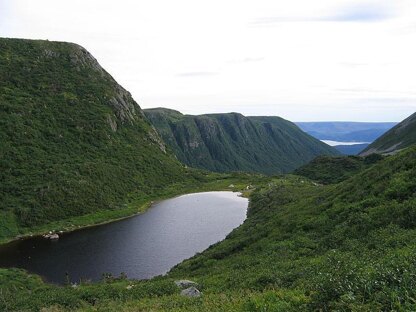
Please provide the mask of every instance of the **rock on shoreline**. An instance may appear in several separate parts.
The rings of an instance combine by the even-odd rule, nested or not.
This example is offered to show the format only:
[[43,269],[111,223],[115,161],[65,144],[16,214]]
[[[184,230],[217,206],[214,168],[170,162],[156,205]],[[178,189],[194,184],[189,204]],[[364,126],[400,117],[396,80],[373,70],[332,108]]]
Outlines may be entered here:
[[44,234],[43,237],[47,239],[53,240],[57,240],[59,239],[59,235],[55,233],[49,232],[48,234]]

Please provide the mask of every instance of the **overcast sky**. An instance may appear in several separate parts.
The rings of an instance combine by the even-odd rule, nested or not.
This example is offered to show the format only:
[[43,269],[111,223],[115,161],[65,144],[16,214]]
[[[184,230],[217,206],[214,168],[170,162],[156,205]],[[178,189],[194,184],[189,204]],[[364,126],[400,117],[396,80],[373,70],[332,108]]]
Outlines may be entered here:
[[416,0],[283,0],[175,0],[114,0],[0,0],[0,37],[44,39],[76,42],[90,51],[113,77],[130,92],[142,108],[166,107],[192,114],[235,111],[248,115],[277,115],[295,121],[343,120],[360,121],[399,121],[416,111]]

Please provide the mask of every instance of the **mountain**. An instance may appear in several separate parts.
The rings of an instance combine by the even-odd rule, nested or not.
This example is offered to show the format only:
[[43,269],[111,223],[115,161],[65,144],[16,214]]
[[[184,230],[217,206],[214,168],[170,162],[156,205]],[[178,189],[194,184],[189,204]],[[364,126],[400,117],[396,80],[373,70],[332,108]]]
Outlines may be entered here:
[[337,151],[303,132],[293,123],[278,117],[246,117],[237,113],[200,115],[196,116],[190,115],[184,115],[177,111],[161,108],[143,110],[145,114],[157,130],[165,142],[174,152],[180,161],[189,166],[220,172],[238,171],[257,172],[265,174],[275,174],[291,171],[319,155],[337,155]]
[[128,92],[119,85],[98,63],[94,57],[82,47],[71,43],[12,39],[0,39],[0,181],[0,236],[14,236],[20,227],[32,226],[99,211],[120,209],[132,198],[146,195],[185,178],[185,170],[172,154],[166,152],[164,144],[155,130],[147,120],[141,109]]
[[410,146],[416,143],[416,113],[413,114],[401,122],[371,144],[363,151],[359,154],[363,157],[372,153],[385,154],[391,154]]
[[372,142],[391,128],[396,125],[396,123],[390,122],[376,122],[372,123],[368,122],[297,122],[296,124],[304,131],[318,139],[323,140],[329,140],[341,142]]

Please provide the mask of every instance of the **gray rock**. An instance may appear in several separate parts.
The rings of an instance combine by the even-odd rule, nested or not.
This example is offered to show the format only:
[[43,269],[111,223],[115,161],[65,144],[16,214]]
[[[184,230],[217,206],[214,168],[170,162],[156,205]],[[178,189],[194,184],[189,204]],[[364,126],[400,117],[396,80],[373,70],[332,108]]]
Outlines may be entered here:
[[113,119],[109,114],[107,117],[107,121],[111,128],[113,132],[116,132],[117,130],[117,123],[115,119]]
[[51,233],[51,232],[42,236],[44,237],[44,238],[52,240],[57,240],[59,239],[59,235],[55,233]]
[[57,52],[47,49],[45,49],[43,53],[45,57],[50,58],[56,58],[60,56],[61,55]]
[[198,289],[193,286],[191,287],[190,287],[181,291],[181,295],[183,296],[190,297],[199,297],[201,296],[201,292]]
[[70,55],[70,60],[77,70],[79,71],[83,68],[91,68],[96,71],[100,73],[103,77],[105,74],[105,72],[98,62],[87,50],[80,46],[76,44],[71,44],[73,48],[73,50],[71,54]]
[[49,238],[49,239],[54,240],[55,240],[59,239],[59,235],[55,233],[56,234],[51,234]]
[[166,147],[163,141],[157,132],[156,128],[153,126],[152,126],[148,133],[148,134],[150,138],[153,142],[153,143],[157,144],[159,148],[162,152],[166,153]]
[[199,285],[195,282],[188,280],[178,280],[174,282],[178,287],[183,288],[187,288],[192,286],[196,286]]

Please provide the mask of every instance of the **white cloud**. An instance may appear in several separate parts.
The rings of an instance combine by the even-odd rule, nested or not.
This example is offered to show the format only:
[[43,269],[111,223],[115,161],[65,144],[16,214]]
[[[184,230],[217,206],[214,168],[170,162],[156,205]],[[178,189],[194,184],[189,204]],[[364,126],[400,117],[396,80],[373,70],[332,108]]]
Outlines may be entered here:
[[[164,106],[190,113],[238,111],[247,114],[278,115],[294,120],[400,120],[416,110],[416,80],[414,76],[416,69],[416,32],[414,27],[416,18],[416,4],[414,0],[358,0],[294,0],[290,1],[260,0],[256,1],[242,0],[213,1],[189,0],[118,1],[80,0],[0,0],[0,35],[6,37],[35,38],[76,42],[86,47],[115,78],[130,91],[142,107]],[[253,28],[253,21],[264,21]]]
[[304,15],[292,15],[269,17],[263,17],[255,19],[252,23],[255,25],[269,25],[278,23],[297,22],[377,22],[393,18],[395,14],[395,8],[392,4],[392,2],[384,1],[371,1],[367,0],[365,1],[350,1],[342,5],[339,5],[327,13],[313,14],[315,12],[307,12],[310,14]]

